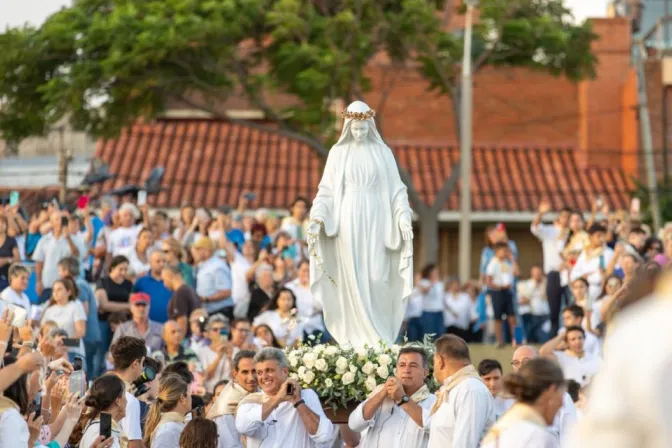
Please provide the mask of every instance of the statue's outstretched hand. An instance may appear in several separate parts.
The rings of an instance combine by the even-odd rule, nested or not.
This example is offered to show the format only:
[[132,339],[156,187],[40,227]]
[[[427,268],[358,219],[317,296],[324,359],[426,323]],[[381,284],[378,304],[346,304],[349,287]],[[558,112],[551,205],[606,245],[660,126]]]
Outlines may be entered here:
[[321,221],[317,219],[311,219],[311,220],[307,228],[307,232],[310,236],[310,234],[315,235],[319,235],[320,230],[323,225],[322,221]]
[[413,233],[411,219],[408,214],[404,214],[400,216],[399,226],[401,233],[403,241],[411,241],[413,238]]

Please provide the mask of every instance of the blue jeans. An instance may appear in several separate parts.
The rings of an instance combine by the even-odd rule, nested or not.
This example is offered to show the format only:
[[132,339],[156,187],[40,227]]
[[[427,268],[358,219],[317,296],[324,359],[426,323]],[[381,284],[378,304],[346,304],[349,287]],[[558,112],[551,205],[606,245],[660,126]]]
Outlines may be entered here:
[[545,322],[549,319],[549,315],[542,315],[540,316],[529,313],[521,316],[522,323],[528,343],[544,343],[548,340],[549,336],[542,328]]
[[85,350],[86,354],[85,361],[86,368],[85,366],[87,376],[89,380],[95,380],[99,374],[95,376],[91,375],[96,373],[96,358],[98,355],[98,351],[101,350],[101,341],[95,342],[84,341]]
[[421,319],[424,332],[425,335],[429,334],[433,335],[434,340],[439,337],[443,334],[445,329],[444,325],[443,312],[439,311],[440,312],[423,312]]
[[407,323],[406,336],[410,342],[422,341],[425,334],[422,321],[422,317],[416,317],[414,318],[410,318]]

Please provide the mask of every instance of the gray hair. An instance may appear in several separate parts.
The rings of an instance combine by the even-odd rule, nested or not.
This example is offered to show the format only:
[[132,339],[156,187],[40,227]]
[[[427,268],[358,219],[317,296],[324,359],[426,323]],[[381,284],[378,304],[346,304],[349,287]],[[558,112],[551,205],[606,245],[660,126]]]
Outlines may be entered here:
[[73,277],[77,278],[80,274],[80,261],[75,257],[69,256],[64,258],[63,258],[58,262],[58,266],[60,266],[64,269]]
[[218,323],[222,323],[228,326],[229,324],[229,319],[224,315],[220,313],[211,316],[208,320],[207,325],[207,329],[210,330],[213,324]]
[[254,364],[269,361],[276,361],[281,368],[286,368],[288,365],[287,359],[285,353],[281,350],[277,348],[269,347],[265,347],[258,352],[254,358]]
[[272,273],[273,271],[273,267],[268,264],[264,263],[260,265],[256,268],[255,275],[255,279],[258,280],[264,272],[268,272]]

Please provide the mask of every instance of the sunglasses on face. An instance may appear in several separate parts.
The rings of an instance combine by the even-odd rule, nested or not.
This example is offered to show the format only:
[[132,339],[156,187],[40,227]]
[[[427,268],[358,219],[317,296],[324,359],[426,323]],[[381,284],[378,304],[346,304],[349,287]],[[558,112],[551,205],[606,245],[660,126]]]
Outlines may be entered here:
[[212,328],[211,331],[219,333],[220,332],[226,328],[227,327],[215,327],[217,328]]
[[147,304],[145,303],[139,302],[141,303],[135,303],[133,304],[134,306],[146,308],[147,306]]

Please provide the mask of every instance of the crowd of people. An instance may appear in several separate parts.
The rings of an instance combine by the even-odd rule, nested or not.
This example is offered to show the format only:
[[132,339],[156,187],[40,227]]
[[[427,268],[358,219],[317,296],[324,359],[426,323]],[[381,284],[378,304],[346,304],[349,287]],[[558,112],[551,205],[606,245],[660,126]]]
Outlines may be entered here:
[[[245,194],[236,209],[209,210],[184,205],[177,220],[130,197],[107,197],[71,209],[51,200],[29,216],[18,205],[5,207],[0,216],[0,347],[5,359],[0,377],[0,446],[144,447],[331,446],[337,437],[348,446],[480,446],[555,446],[565,440],[583,410],[591,382],[601,367],[608,324],[617,312],[651,293],[661,270],[672,260],[672,230],[667,227],[656,237],[632,215],[611,213],[597,204],[587,223],[580,212],[560,209],[549,223],[542,223],[550,205],[543,201],[530,229],[543,246],[543,263],[532,268],[528,279],[520,278],[517,247],[501,223],[487,229],[479,280],[463,285],[453,278],[442,281],[437,265],[426,265],[417,275],[399,341],[421,341],[428,335],[435,339],[435,356],[416,346],[401,349],[396,372],[351,414],[348,424],[334,425],[326,418],[315,391],[303,390],[288,374],[284,350],[304,341],[330,342],[319,305],[310,292],[305,225],[310,203],[297,197],[284,219],[264,209],[249,209],[253,195]],[[506,377],[500,363],[491,359],[472,367],[468,342],[540,344],[541,348],[519,346],[511,363],[514,373]],[[435,394],[426,387],[430,369],[441,387]]]

